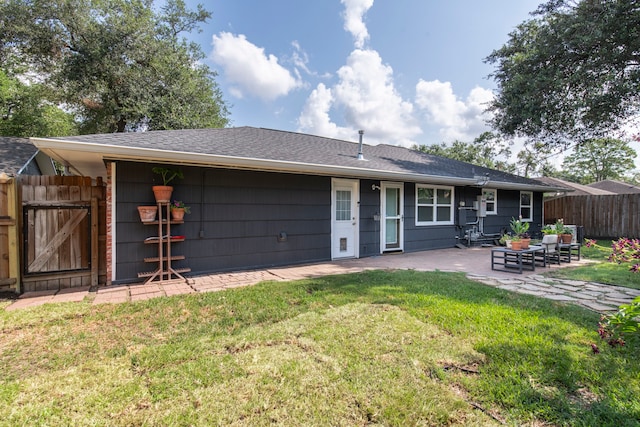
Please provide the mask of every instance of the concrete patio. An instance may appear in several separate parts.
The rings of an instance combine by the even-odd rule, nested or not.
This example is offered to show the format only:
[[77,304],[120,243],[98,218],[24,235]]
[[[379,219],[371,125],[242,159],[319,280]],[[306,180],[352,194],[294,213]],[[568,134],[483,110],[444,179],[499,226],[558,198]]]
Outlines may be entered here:
[[281,267],[258,270],[223,273],[189,277],[188,283],[180,282],[119,285],[100,287],[96,289],[84,288],[65,289],[58,291],[30,292],[23,294],[5,309],[14,310],[49,303],[89,301],[93,304],[133,302],[158,297],[201,292],[210,292],[252,285],[264,281],[287,281],[329,275],[351,273],[377,269],[391,270],[396,269],[408,269],[423,271],[463,272],[471,279],[487,285],[515,292],[530,294],[558,301],[577,304],[602,313],[614,311],[619,305],[628,303],[640,294],[640,290],[595,283],[548,278],[539,275],[549,270],[588,263],[584,260],[544,267],[537,267],[535,271],[520,275],[491,269],[491,248],[476,247],[463,249],[455,248],[411,253],[391,254],[366,258],[335,261],[287,267]]

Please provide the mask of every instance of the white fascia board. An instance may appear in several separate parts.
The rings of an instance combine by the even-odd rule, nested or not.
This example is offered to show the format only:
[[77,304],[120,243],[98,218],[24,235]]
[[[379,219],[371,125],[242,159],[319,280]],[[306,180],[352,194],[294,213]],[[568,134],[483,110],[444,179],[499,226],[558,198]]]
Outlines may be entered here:
[[[34,144],[43,151],[50,151],[54,152],[69,151],[82,152],[101,155],[104,160],[122,160],[178,164],[207,167],[221,167],[294,173],[300,173],[353,178],[366,178],[376,180],[405,181],[420,183],[466,186],[476,186],[476,180],[471,178],[448,177],[405,172],[379,170],[365,168],[317,164],[255,158],[230,156],[163,150],[135,147],[131,147],[43,138],[31,138]],[[538,191],[554,191],[553,188],[540,186],[503,182],[490,182],[484,186],[490,188]]]

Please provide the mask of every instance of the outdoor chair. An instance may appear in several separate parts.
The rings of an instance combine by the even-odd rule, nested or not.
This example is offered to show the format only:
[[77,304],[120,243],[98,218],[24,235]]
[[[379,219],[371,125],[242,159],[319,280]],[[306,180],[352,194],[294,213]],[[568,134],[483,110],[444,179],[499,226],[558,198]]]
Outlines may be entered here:
[[545,255],[546,261],[550,263],[553,262],[557,262],[557,264],[560,264],[560,253],[558,249],[558,235],[545,235],[542,240],[541,245],[545,250]]

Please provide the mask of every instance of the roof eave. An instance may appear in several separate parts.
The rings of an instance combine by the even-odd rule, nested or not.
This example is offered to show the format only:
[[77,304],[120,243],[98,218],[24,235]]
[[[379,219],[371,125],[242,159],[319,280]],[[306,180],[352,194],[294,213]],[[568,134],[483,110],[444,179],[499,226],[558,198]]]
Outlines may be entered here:
[[[377,180],[397,180],[421,183],[429,183],[447,185],[472,186],[479,186],[476,180],[471,178],[451,177],[406,172],[388,171],[355,167],[328,165],[265,159],[229,156],[195,153],[113,145],[71,141],[61,139],[41,138],[31,138],[34,145],[51,157],[61,161],[65,155],[60,153],[69,152],[92,154],[97,158],[102,165],[104,160],[123,160],[178,164],[208,167],[221,167],[256,170],[295,173],[300,173],[359,178],[367,178]],[[544,186],[514,183],[499,181],[489,181],[484,187],[507,189],[541,191],[554,191],[556,189]]]

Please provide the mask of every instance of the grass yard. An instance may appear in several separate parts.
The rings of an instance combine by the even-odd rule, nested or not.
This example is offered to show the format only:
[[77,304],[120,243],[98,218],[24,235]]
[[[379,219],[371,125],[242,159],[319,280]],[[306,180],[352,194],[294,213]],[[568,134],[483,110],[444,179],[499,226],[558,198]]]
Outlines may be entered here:
[[[0,310],[0,425],[147,425],[228,425],[249,426],[274,425],[308,426],[406,425],[640,426],[640,348],[631,346],[613,349],[600,342],[596,331],[599,315],[585,309],[483,286],[455,273],[402,271],[390,272],[376,271],[283,283],[270,283],[222,292],[155,299],[138,303],[92,306],[87,303],[69,303],[8,312]],[[590,344],[597,343],[602,352],[594,354]]]
[[595,247],[582,246],[582,254],[583,258],[590,259],[598,262],[593,264],[576,267],[568,267],[554,270],[544,275],[554,277],[575,280],[589,281],[616,285],[636,289],[640,289],[640,274],[629,271],[629,264],[624,264],[620,265],[615,263],[608,262],[607,259],[611,252],[611,241],[604,241],[600,240]]

